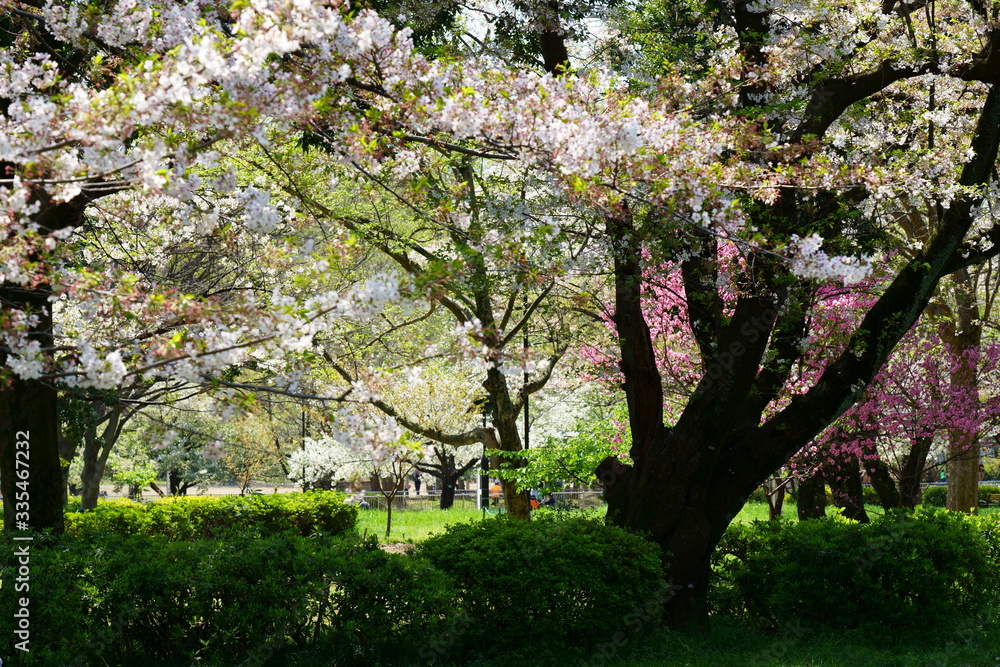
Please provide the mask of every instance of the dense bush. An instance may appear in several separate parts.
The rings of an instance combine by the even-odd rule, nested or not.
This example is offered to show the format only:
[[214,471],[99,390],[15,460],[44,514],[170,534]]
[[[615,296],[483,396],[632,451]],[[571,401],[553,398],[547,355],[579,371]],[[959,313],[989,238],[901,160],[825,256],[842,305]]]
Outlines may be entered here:
[[659,617],[665,591],[658,546],[639,537],[592,519],[551,516],[526,523],[502,517],[494,521],[449,526],[445,533],[431,537],[418,547],[418,552],[455,581],[466,628],[465,639],[475,646],[497,648],[540,641],[587,647],[621,629],[633,631]]
[[998,589],[997,567],[1000,548],[996,521],[940,511],[919,511],[915,513],[892,512],[865,525],[837,517],[805,522],[763,522],[731,526],[712,559],[717,578],[712,600],[718,613],[734,613],[770,626],[796,624],[845,628],[875,623],[901,630],[947,625],[975,613],[995,600]]
[[[383,552],[374,542],[286,535],[242,541],[202,540],[172,542],[162,537],[36,539],[31,548],[31,652],[3,651],[17,660],[6,664],[79,666],[96,665],[262,664],[274,655],[296,653],[323,656],[324,664],[357,665],[394,664],[415,659],[419,650],[447,632],[451,619],[441,612],[453,609],[451,586],[445,576],[420,559]],[[0,592],[0,636],[13,639],[15,596],[9,585]],[[9,582],[16,563],[7,543],[0,573]]]
[[66,529],[68,533],[82,537],[105,534],[130,535],[162,535],[176,539],[210,538],[232,532],[266,535],[292,531],[303,536],[321,532],[328,535],[339,535],[353,530],[356,524],[357,508],[344,504],[341,494],[324,491],[310,491],[303,493],[217,497],[171,497],[143,503],[122,499],[103,502],[90,512],[66,514]]
[[[924,489],[922,496],[922,503],[929,506],[940,507],[946,506],[947,490],[946,486],[935,486]],[[991,485],[979,485],[978,490],[980,503],[985,502],[990,494],[1000,494],[1000,487]]]

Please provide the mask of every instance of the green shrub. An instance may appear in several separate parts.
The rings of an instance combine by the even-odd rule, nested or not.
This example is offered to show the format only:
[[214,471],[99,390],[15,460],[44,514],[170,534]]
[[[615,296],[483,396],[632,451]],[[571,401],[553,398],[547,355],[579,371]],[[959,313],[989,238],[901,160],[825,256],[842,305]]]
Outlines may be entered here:
[[[36,540],[31,547],[31,652],[5,651],[20,665],[113,665],[204,664],[215,665],[262,664],[275,655],[304,653],[322,657],[323,664],[352,665],[396,664],[416,658],[419,650],[446,632],[455,615],[452,589],[446,576],[430,567],[425,560],[382,552],[375,542],[286,535],[263,538],[172,542],[162,536],[103,537]],[[17,602],[9,585],[0,590],[0,634],[12,638]],[[0,561],[0,574],[9,582],[17,565],[9,542]]]
[[717,580],[712,592],[716,613],[732,613],[771,626],[794,624],[843,628],[880,624],[899,630],[914,630],[936,625],[944,626],[971,615],[994,601],[1000,586],[995,572],[1000,551],[996,521],[940,511],[919,511],[915,513],[892,512],[865,525],[834,517],[808,522],[765,522],[731,527],[712,558]]
[[287,532],[308,535],[321,532],[328,535],[339,535],[353,530],[356,526],[357,508],[344,504],[342,495],[324,490],[290,494],[212,497],[173,497],[142,503],[121,499],[101,503],[91,511],[66,514],[66,529],[68,533],[82,537],[105,534],[130,535],[162,535],[176,539],[212,538],[231,532],[265,535]]
[[461,611],[455,602],[455,589],[449,577],[429,564],[426,559],[411,555],[389,554],[382,550],[373,538],[344,550],[333,580],[334,586],[329,597],[329,607],[335,620],[320,645],[322,655],[337,655],[342,662],[367,666],[407,664],[419,657],[438,657],[433,648],[440,646],[448,647],[447,638],[461,634]]
[[[924,489],[922,496],[922,504],[937,507],[946,507],[947,489],[945,486],[933,486]],[[994,494],[1000,494],[1000,487],[992,485],[980,485],[978,488],[979,500],[981,503],[986,501],[989,495]]]
[[492,521],[448,526],[446,533],[431,537],[418,547],[418,553],[455,580],[466,626],[465,640],[478,648],[489,646],[491,650],[535,643],[561,643],[571,646],[587,646],[629,625],[660,611],[665,591],[658,547],[642,538],[592,519],[551,516],[526,523],[502,517]]
[[947,488],[943,486],[932,486],[924,489],[921,498],[921,504],[934,507],[946,507]]

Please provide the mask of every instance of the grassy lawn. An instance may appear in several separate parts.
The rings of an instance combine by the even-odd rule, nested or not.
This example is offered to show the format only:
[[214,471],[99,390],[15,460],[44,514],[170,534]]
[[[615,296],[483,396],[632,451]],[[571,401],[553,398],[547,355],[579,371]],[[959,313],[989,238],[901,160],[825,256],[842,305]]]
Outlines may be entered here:
[[[415,510],[393,510],[391,535],[387,539],[385,535],[386,519],[386,511],[377,509],[359,510],[358,531],[371,536],[377,536],[381,542],[401,542],[414,543],[422,541],[431,535],[443,531],[446,525],[481,520],[483,515],[481,510],[453,508],[446,510],[435,509]],[[758,519],[764,520],[768,519],[768,510],[766,505],[761,503],[748,503],[736,517],[735,522],[751,522]],[[596,508],[588,513],[603,513],[605,508]],[[794,518],[794,508],[790,511],[786,510],[786,517]]]
[[385,538],[386,510],[368,509],[358,510],[358,531],[369,536],[377,536],[381,542],[405,542],[414,543],[422,541],[433,534],[443,532],[446,525],[480,520],[482,516],[481,510],[452,508],[447,510],[434,509],[401,511],[393,510],[391,536]]

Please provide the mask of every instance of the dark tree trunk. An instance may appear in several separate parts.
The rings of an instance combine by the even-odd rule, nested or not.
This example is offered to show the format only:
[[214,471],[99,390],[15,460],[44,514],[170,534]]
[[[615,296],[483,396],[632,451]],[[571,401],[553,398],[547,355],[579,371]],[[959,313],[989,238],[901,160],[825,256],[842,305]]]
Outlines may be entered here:
[[186,496],[189,485],[184,483],[179,472],[171,470],[167,472],[167,490],[168,494],[176,496]]
[[59,437],[59,452],[62,475],[63,505],[65,506],[72,489],[69,481],[70,467],[78,449],[78,442],[65,436],[65,433],[60,432]]
[[[82,490],[81,497],[81,510],[90,510],[96,508],[101,484],[109,456],[121,431],[122,422],[121,417],[123,406],[119,404],[109,408],[110,412],[99,436],[96,431],[96,427],[90,427],[84,434],[83,467],[81,473]],[[132,489],[128,493],[132,497]]]
[[[494,428],[496,432],[496,441],[486,444],[487,449],[496,449],[506,452],[519,452],[523,449],[518,427],[520,411],[511,398],[506,378],[500,370],[494,368],[487,371],[487,379],[484,385],[490,393],[496,408],[494,420]],[[505,506],[509,515],[514,518],[526,521],[530,520],[531,511],[528,491],[519,489],[516,481],[501,478],[501,485],[503,490]],[[506,457],[499,465],[510,468],[522,467],[525,463],[524,459],[517,457]]]
[[868,463],[868,474],[873,488],[878,496],[881,505],[885,510],[903,507],[904,497],[900,492],[891,476],[888,468],[882,460],[873,460]]
[[826,476],[832,492],[834,504],[843,510],[843,517],[868,524],[869,519],[864,507],[862,480],[858,462],[852,458],[837,465],[834,471]]
[[817,473],[799,483],[797,497],[797,513],[799,521],[821,518],[826,515],[827,500],[825,479],[821,473]]
[[439,509],[448,509],[452,507],[454,503],[455,493],[455,485],[457,480],[457,476],[453,476],[446,480],[442,485]]
[[565,33],[560,24],[560,6],[558,0],[550,0],[541,7],[543,28],[539,36],[539,44],[545,70],[551,74],[558,75],[565,72],[569,65],[569,56],[564,37]]
[[[57,390],[53,382],[42,379],[19,379],[8,376],[0,385],[0,492],[8,502],[4,502],[4,531],[20,530],[22,524],[34,529],[50,529],[57,534],[63,530],[64,480],[59,454],[59,415]],[[4,283],[0,288],[0,302],[4,311],[18,310],[38,317],[38,322],[28,331],[28,340],[40,343],[41,350],[51,350],[54,344],[50,286],[42,284],[30,288]],[[79,226],[92,195],[84,193],[69,202],[53,203],[44,199],[34,219],[39,236],[53,231]],[[7,367],[8,354],[0,350],[0,370]],[[18,467],[18,461],[24,461],[24,451],[28,451],[27,468]],[[19,476],[20,470],[27,470],[27,480]],[[5,168],[14,166],[4,162]]]
[[762,488],[764,489],[769,512],[769,520],[777,520],[782,516],[783,506],[786,493],[786,481],[771,476],[765,483]]
[[[0,388],[0,487],[4,500],[4,531],[31,529],[50,529],[58,533],[63,531],[64,479],[59,454],[59,425],[56,389],[51,383],[36,379],[26,380],[10,378]],[[5,284],[0,290],[0,297],[5,309],[15,308],[38,316],[38,323],[30,330],[29,339],[39,342],[43,349],[53,346],[51,313],[48,288],[26,289]],[[7,354],[0,351],[0,369],[6,365]]]
[[912,442],[910,450],[905,459],[899,481],[900,507],[914,508],[922,502],[921,477],[926,473],[926,461],[933,441],[932,437],[923,436]]
[[474,458],[460,467],[456,466],[456,454],[444,448],[435,446],[434,451],[437,463],[420,462],[414,465],[417,470],[431,475],[439,480],[441,489],[440,504],[440,509],[447,509],[453,506],[456,488],[459,478],[476,464],[479,458]]

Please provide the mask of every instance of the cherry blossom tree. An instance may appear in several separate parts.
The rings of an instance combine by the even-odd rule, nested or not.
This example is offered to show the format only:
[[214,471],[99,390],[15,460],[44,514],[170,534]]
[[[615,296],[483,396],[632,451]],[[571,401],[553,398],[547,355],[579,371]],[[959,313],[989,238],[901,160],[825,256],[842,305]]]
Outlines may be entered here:
[[[677,593],[668,605],[668,618],[677,625],[703,621],[708,578],[708,554],[750,492],[851,405],[926,307],[942,277],[994,255],[992,218],[982,215],[989,202],[1000,134],[1000,94],[995,85],[995,70],[976,41],[967,42],[944,20],[914,27],[907,8],[887,16],[863,7],[836,12],[836,21],[825,19],[821,5],[738,3],[710,18],[715,31],[702,31],[728,43],[736,71],[730,71],[737,93],[720,97],[716,113],[756,120],[773,131],[773,148],[795,158],[761,157],[760,168],[845,159],[865,162],[870,175],[889,168],[911,183],[926,182],[925,194],[947,202],[940,225],[909,259],[895,263],[888,281],[841,347],[825,360],[821,373],[777,409],[771,409],[803,354],[800,342],[810,331],[817,282],[848,267],[823,254],[865,255],[877,248],[881,185],[860,182],[852,189],[789,183],[751,201],[742,195],[746,240],[756,234],[810,247],[805,260],[784,264],[760,246],[743,246],[735,308],[726,313],[719,290],[718,225],[666,237],[656,209],[644,210],[633,201],[608,217],[607,232],[621,244],[616,259],[616,323],[633,439],[631,467],[610,459],[601,467],[609,485],[610,513],[619,524],[650,530],[667,552]],[[683,412],[671,427],[663,422],[663,385],[642,307],[643,278],[642,249],[655,243],[681,262],[690,322],[705,370]],[[889,153],[900,133],[922,133],[931,127],[937,136],[933,151]],[[945,128],[933,123],[896,124],[902,107],[929,121],[944,109],[965,121]],[[995,34],[996,16],[972,11],[985,39]],[[939,67],[942,49],[948,52],[950,68]],[[937,169],[923,161],[933,153]]]

